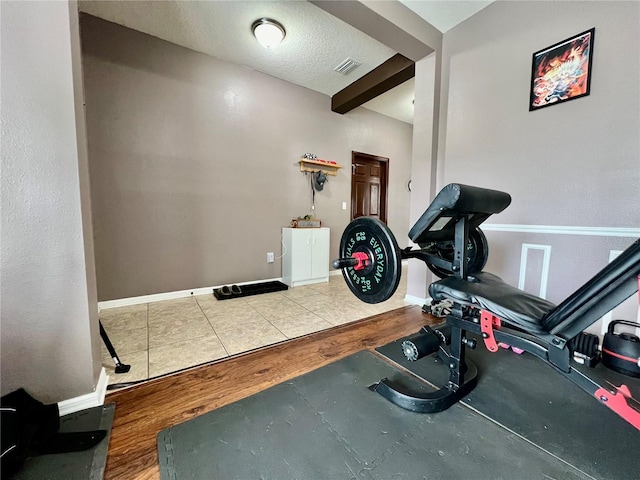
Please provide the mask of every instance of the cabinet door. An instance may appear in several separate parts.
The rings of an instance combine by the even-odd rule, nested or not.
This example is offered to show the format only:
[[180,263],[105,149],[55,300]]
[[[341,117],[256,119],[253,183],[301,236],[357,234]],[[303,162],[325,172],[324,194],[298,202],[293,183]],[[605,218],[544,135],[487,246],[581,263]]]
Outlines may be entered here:
[[311,278],[324,278],[328,277],[329,271],[329,247],[330,237],[328,228],[323,228],[319,229],[315,229],[311,238]]
[[311,279],[313,270],[312,265],[312,249],[313,237],[309,229],[293,229],[291,250],[292,274],[292,280],[293,282]]

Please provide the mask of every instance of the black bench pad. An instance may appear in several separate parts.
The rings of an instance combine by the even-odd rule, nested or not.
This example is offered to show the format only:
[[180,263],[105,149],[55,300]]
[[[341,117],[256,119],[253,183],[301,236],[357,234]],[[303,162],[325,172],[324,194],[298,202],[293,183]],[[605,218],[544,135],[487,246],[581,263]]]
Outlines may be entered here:
[[458,218],[463,215],[467,215],[469,230],[475,229],[493,214],[500,213],[510,204],[511,198],[509,194],[500,191],[460,184],[449,184],[442,189],[409,232],[408,236],[414,242],[420,245],[430,242],[454,239],[455,227]]
[[549,312],[556,308],[554,304],[536,296],[527,293],[506,283],[498,276],[486,272],[482,272],[475,275],[472,281],[465,281],[452,276],[438,281],[430,285],[429,290],[430,296],[437,301],[447,299],[465,305],[474,306],[491,312],[503,320],[524,330],[531,333],[542,333],[546,331],[541,327],[542,320]]

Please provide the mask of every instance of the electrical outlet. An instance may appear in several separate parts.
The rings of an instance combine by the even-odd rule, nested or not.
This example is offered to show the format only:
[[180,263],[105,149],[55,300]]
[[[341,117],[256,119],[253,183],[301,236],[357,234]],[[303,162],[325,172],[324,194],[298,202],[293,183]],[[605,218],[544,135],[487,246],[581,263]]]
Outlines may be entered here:
[[267,252],[267,263],[274,263],[275,259],[274,254],[274,252]]
[[342,202],[342,210],[346,210],[347,208],[347,202]]

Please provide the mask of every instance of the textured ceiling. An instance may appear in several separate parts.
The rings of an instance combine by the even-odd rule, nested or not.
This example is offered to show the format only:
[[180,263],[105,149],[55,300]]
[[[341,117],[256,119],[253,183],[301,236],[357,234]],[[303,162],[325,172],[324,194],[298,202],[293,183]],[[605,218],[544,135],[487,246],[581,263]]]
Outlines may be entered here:
[[[78,2],[81,11],[217,58],[244,66],[327,95],[332,96],[393,56],[396,52],[307,1],[205,1],[157,0],[143,1],[111,0],[107,1],[91,0]],[[452,24],[466,19],[491,2],[485,1],[433,1],[399,0],[442,32]],[[413,122],[413,79],[363,105],[367,108],[408,123]],[[260,46],[252,35],[251,26],[255,20],[263,17],[273,18],[284,25],[288,34],[280,46],[270,51]],[[348,57],[356,60],[362,64],[345,76],[332,70]]]
[[[278,1],[272,2],[238,1],[80,1],[80,10],[93,15],[227,61],[251,67],[256,70],[291,82],[331,96],[393,56],[396,52],[312,4],[305,1]],[[258,44],[251,31],[251,26],[255,20],[263,17],[274,18],[285,27],[287,33],[283,42],[274,50],[267,50]],[[362,63],[347,76],[332,70],[349,56]]]

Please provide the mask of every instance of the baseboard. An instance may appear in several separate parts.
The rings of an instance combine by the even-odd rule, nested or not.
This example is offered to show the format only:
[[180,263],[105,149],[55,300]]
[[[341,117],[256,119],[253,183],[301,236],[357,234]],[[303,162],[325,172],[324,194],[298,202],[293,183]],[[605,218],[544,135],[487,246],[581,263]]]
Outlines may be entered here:
[[[196,295],[202,295],[213,294],[213,290],[223,285],[215,286],[155,294],[112,300],[98,302],[98,307],[99,311],[106,309],[136,305],[188,297]],[[274,281],[282,281],[282,277],[277,278],[267,279],[251,282],[239,282],[236,284],[240,286],[244,285],[269,282]],[[333,276],[342,275],[342,270],[335,269],[329,271],[329,276]],[[408,260],[404,259],[401,264],[406,267]],[[405,298],[407,301],[414,302]],[[418,302],[423,299],[417,299]]]
[[424,298],[422,298],[407,294],[404,298],[404,301],[411,304],[422,306],[426,304],[431,302],[431,298],[430,297]]
[[[188,297],[196,295],[213,295],[213,290],[222,287],[223,285],[218,286],[204,287],[200,288],[140,296],[106,301],[98,302],[98,307],[99,311],[105,309],[142,304]],[[236,283],[237,286],[275,281],[282,281],[281,277],[277,278],[267,279],[251,282],[240,282]]]
[[100,374],[95,390],[96,391],[90,393],[66,400],[58,402],[59,414],[62,416],[93,407],[103,405],[109,378],[104,368],[102,368]]

